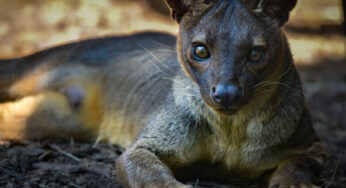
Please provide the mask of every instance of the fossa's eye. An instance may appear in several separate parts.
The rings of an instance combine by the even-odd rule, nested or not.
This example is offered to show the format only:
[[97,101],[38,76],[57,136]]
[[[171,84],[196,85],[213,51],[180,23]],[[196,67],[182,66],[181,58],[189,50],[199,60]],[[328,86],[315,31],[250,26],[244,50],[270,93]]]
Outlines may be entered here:
[[192,50],[193,50],[193,55],[195,59],[199,61],[203,61],[209,59],[210,57],[210,53],[208,49],[205,45],[201,44],[197,44],[196,46],[195,44]]
[[264,50],[257,48],[252,48],[249,53],[248,56],[248,60],[253,63],[259,63],[263,60],[264,54]]

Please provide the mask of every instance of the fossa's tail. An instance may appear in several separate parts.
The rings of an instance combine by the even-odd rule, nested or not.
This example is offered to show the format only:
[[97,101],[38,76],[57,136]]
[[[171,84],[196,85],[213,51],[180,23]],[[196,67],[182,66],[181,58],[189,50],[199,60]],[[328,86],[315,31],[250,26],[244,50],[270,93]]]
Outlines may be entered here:
[[95,75],[100,75],[95,69],[90,69],[80,64],[69,64],[64,61],[56,61],[35,55],[24,58],[8,60],[0,60],[0,139],[11,140],[34,139],[45,137],[73,137],[82,140],[89,138],[97,131],[91,131],[96,129],[102,119],[102,94],[99,82],[95,79]]
[[19,70],[23,68],[17,68],[19,64],[18,63],[16,60],[12,60],[0,60],[0,102],[5,100],[9,98],[9,95],[7,91],[8,86],[16,80],[16,75],[19,74],[15,71],[21,71]]
[[86,140],[93,137],[93,132],[85,124],[89,119],[85,118],[71,108],[65,96],[55,92],[48,91],[37,95],[22,98],[12,102],[8,102],[0,103],[0,140],[16,140],[39,139],[47,137],[72,138],[72,137],[81,140]]
[[0,102],[2,102],[12,100],[16,97],[10,93],[10,87],[24,76],[31,68],[35,66],[31,63],[25,63],[24,64],[23,59],[11,59],[1,60],[0,58]]
[[13,59],[6,59],[4,60],[0,59],[0,103],[10,101],[18,98],[25,95],[35,88],[32,87],[36,84],[33,83],[38,79],[42,72],[39,72],[36,68],[40,65],[42,61],[36,60],[35,61],[35,57],[29,56],[28,57]]

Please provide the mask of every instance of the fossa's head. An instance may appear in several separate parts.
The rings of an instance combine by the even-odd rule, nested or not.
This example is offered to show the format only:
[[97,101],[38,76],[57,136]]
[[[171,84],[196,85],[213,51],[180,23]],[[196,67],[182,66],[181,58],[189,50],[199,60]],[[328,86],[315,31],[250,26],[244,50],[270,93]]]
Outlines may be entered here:
[[202,98],[207,105],[216,111],[222,114],[233,114],[243,106],[249,102],[256,94],[256,85],[266,80],[272,74],[279,71],[279,68],[283,61],[283,52],[285,49],[282,35],[280,28],[288,19],[289,13],[295,6],[297,0],[165,0],[172,10],[172,16],[180,25],[180,33],[178,43],[178,50],[180,61],[185,72],[190,78],[198,84]]

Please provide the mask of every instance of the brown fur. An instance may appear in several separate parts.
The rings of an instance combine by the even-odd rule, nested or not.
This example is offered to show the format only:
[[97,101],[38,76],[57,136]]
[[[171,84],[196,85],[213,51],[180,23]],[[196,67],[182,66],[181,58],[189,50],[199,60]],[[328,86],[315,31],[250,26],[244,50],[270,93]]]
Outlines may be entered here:
[[[282,1],[274,0],[167,0],[167,4],[172,8],[172,15],[180,24],[180,33],[177,40],[172,36],[160,33],[142,33],[129,36],[94,39],[75,43],[46,50],[24,58],[0,61],[0,99],[5,102],[0,104],[0,137],[7,139],[24,139],[41,138],[46,136],[75,137],[82,139],[99,139],[127,148],[117,162],[116,167],[118,180],[126,187],[189,187],[177,181],[194,176],[230,181],[237,179],[245,181],[254,181],[268,177],[267,181],[269,188],[304,187],[314,187],[314,181],[324,160],[324,150],[313,129],[311,120],[305,105],[299,76],[294,66],[287,41],[280,28],[287,20],[290,12],[296,4],[295,0]],[[224,108],[213,100],[210,93],[213,87],[219,83],[236,86],[242,89],[242,96],[233,102],[232,109]],[[192,52],[194,43],[201,43],[208,47],[211,54],[210,58],[203,60],[197,59]],[[263,57],[260,62],[249,62],[248,52],[255,47],[263,50]],[[177,42],[177,54],[174,48]]]

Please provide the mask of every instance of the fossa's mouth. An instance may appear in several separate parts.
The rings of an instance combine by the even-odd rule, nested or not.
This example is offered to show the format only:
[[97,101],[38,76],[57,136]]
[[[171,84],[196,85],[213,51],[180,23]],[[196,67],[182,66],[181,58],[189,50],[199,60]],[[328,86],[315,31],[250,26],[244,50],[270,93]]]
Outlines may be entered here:
[[229,116],[234,115],[238,112],[248,104],[250,100],[252,95],[246,95],[245,97],[244,95],[242,99],[238,101],[234,104],[226,108],[219,105],[217,106],[212,105],[210,106],[213,110],[214,111],[218,114],[225,116]]
[[247,97],[245,97],[241,99],[238,100],[231,105],[227,107],[220,105],[216,104],[211,100],[209,96],[206,97],[206,95],[202,95],[202,99],[204,103],[208,106],[210,110],[212,110],[215,114],[225,116],[229,116],[234,115],[248,102]]

